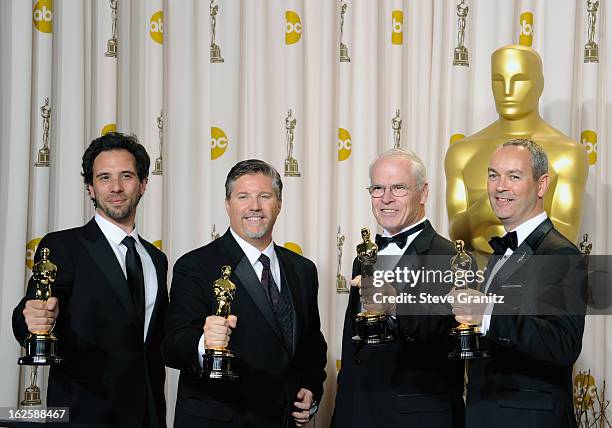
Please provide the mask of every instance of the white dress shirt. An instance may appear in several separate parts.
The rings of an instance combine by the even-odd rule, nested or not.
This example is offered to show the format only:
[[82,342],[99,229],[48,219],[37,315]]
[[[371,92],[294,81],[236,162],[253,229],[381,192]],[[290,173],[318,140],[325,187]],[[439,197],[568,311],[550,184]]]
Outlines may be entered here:
[[[273,240],[263,251],[261,251],[243,239],[230,227],[230,231],[232,235],[245,254],[253,268],[257,276],[260,280],[263,272],[263,265],[259,260],[259,258],[262,253],[269,257],[270,261],[270,269],[275,282],[280,292],[281,282],[281,278],[280,265],[274,248],[274,244]],[[205,351],[205,339],[203,333],[198,343],[198,356],[201,366],[203,366],[203,355]]]
[[[517,249],[527,237],[543,222],[548,218],[546,212],[543,212],[538,215],[526,221],[511,231],[510,232],[516,231],[517,236]],[[486,293],[494,277],[506,261],[514,252],[511,248],[508,248],[502,258],[498,260],[496,264],[494,265],[485,285],[484,292]],[[490,326],[491,316],[493,309],[494,303],[489,303],[485,309],[482,321],[481,329],[482,335],[486,334]]]
[[[145,315],[143,336],[146,340],[146,336],[151,317],[155,304],[158,289],[157,272],[151,257],[142,244],[139,239],[136,227],[129,235],[135,239],[136,245],[136,250],[142,262],[145,293]],[[127,280],[126,261],[127,247],[120,242],[128,235],[122,229],[96,212],[95,220],[111,247]]]

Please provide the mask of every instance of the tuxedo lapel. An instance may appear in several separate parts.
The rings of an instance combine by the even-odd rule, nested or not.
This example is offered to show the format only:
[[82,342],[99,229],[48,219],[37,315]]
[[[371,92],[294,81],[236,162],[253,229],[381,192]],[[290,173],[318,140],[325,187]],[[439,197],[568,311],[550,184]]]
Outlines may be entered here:
[[138,328],[138,322],[135,310],[128,288],[127,280],[110,245],[93,218],[83,228],[83,235],[80,239],[82,243],[100,269],[107,280],[122,306],[128,315],[129,319],[133,322],[134,326]]
[[241,285],[249,295],[264,318],[276,335],[281,343],[284,343],[280,329],[262,285],[247,257],[233,237],[229,229],[220,239],[222,244],[234,267],[231,274],[237,279],[237,286]]
[[506,281],[519,269],[526,265],[527,261],[532,257],[542,241],[545,237],[553,228],[552,222],[547,218],[529,235],[526,238],[512,254],[504,264],[498,271],[492,280],[488,290],[494,291],[500,284]]

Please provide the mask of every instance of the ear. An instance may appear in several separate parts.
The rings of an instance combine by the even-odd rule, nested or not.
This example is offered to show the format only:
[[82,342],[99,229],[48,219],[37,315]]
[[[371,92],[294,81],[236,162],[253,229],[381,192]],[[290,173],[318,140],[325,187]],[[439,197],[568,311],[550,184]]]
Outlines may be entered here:
[[428,184],[429,183],[425,182],[421,191],[420,200],[420,204],[425,205],[426,201],[427,203],[428,195]]
[[230,213],[230,207],[229,198],[225,198],[225,205],[226,211],[229,217]]
[[141,196],[145,193],[146,187],[148,183],[148,178],[144,178],[140,183],[140,196]]
[[95,199],[95,193],[93,185],[89,184],[86,187],[90,198]]
[[537,188],[537,195],[539,199],[543,198],[548,188],[548,178],[549,178],[548,174],[544,174],[538,179]]

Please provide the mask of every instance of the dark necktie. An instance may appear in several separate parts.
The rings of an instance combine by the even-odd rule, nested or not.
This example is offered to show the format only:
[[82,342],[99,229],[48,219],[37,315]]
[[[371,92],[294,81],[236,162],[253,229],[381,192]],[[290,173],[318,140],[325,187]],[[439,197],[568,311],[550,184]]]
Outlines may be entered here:
[[126,236],[121,243],[127,247],[126,264],[127,280],[133,302],[136,310],[137,317],[143,332],[144,328],[145,297],[144,299],[144,280],[142,263],[136,249],[136,242],[134,238],[130,236]]
[[270,303],[274,307],[279,303],[280,293],[276,283],[275,283],[270,267],[270,258],[266,255],[262,253],[259,258],[259,261],[263,264],[263,269],[261,277],[261,281],[262,285]]
[[513,251],[517,249],[518,243],[516,230],[512,232],[507,233],[502,237],[492,237],[489,244],[494,251],[494,255],[504,255],[509,247]]
[[379,251],[387,247],[391,243],[395,243],[401,250],[406,244],[407,240],[409,236],[423,229],[425,225],[425,222],[422,222],[407,230],[392,237],[384,237],[379,234],[376,235],[375,240]]

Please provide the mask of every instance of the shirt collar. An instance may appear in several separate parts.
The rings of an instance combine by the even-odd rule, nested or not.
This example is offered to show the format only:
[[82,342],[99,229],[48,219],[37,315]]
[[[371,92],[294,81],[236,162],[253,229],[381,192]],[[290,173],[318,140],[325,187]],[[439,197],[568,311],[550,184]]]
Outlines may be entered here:
[[262,253],[267,255],[271,260],[276,260],[276,254],[274,250],[274,243],[272,240],[270,243],[262,252],[257,248],[242,238],[230,227],[230,231],[232,235],[239,245],[247,257],[251,265],[255,265],[259,258]]
[[121,228],[108,220],[102,216],[98,213],[95,214],[95,220],[105,237],[110,241],[119,246],[123,240],[127,236],[132,236],[136,240],[137,244],[141,244],[140,243],[136,226],[130,234],[126,234]]
[[544,221],[548,218],[546,212],[543,212],[524,222],[511,231],[516,231],[517,237],[517,246],[521,245],[524,240]]

